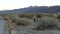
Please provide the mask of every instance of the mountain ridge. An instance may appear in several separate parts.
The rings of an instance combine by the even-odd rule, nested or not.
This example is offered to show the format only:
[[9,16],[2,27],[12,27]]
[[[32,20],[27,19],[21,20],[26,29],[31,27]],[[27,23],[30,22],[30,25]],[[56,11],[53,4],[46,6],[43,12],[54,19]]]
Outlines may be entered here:
[[26,13],[60,13],[60,6],[48,6],[50,7],[46,6],[30,6],[30,7],[18,9],[10,10],[0,11],[0,14],[13,14]]

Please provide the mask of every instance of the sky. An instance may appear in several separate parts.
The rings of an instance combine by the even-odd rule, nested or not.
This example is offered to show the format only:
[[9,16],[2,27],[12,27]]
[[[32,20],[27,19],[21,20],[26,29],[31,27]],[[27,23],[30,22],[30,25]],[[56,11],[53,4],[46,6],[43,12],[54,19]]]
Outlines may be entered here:
[[21,8],[32,6],[49,6],[60,5],[60,0],[0,0],[0,10],[9,10]]

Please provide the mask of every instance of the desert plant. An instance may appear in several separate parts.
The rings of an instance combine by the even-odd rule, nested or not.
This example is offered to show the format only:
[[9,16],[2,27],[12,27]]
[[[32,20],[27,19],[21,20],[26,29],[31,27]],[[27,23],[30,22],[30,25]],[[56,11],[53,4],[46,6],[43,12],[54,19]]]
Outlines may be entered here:
[[39,14],[36,14],[37,19],[38,18],[39,18],[43,17]]
[[50,29],[49,28],[53,29],[53,28],[57,27],[58,23],[56,20],[57,19],[49,18],[44,18],[40,20],[35,28],[32,28],[38,30],[44,29],[42,30],[46,29]]
[[16,20],[15,21],[16,25],[20,26],[18,25],[20,25],[24,26],[32,24],[28,21],[26,20],[22,20],[18,19]]
[[58,15],[57,18],[60,19],[60,15]]
[[23,20],[16,16],[12,16],[14,17],[11,17],[12,21],[17,25],[19,26],[20,25],[24,25],[22,26],[27,25],[31,24],[30,21],[23,19]]

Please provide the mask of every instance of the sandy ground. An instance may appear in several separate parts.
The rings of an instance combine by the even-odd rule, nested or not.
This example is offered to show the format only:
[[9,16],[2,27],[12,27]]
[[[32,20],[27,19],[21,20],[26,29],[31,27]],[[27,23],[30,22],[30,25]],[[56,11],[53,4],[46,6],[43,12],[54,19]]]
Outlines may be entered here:
[[31,28],[27,27],[20,27],[20,30],[15,30],[16,32],[16,34],[60,34],[60,31],[56,30],[32,30]]

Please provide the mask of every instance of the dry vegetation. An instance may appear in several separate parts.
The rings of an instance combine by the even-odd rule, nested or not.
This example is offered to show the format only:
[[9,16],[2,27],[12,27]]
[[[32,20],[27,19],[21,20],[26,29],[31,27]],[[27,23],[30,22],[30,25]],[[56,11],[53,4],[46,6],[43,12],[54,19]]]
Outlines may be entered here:
[[[36,30],[42,30],[51,29],[49,30],[54,29],[59,29],[60,27],[60,15],[58,13],[56,17],[55,15],[57,14],[13,14],[7,15],[9,14],[5,15],[0,15],[0,18],[4,17],[5,20],[7,20],[5,16],[9,16],[9,17],[12,21],[13,23],[14,21],[15,25],[20,26],[20,25],[25,26],[30,26],[32,24],[36,24],[36,26],[31,29]],[[29,21],[29,19],[35,21],[33,20],[34,16],[39,20],[35,23],[36,22],[30,23],[33,21]],[[27,19],[24,19],[25,18]]]

